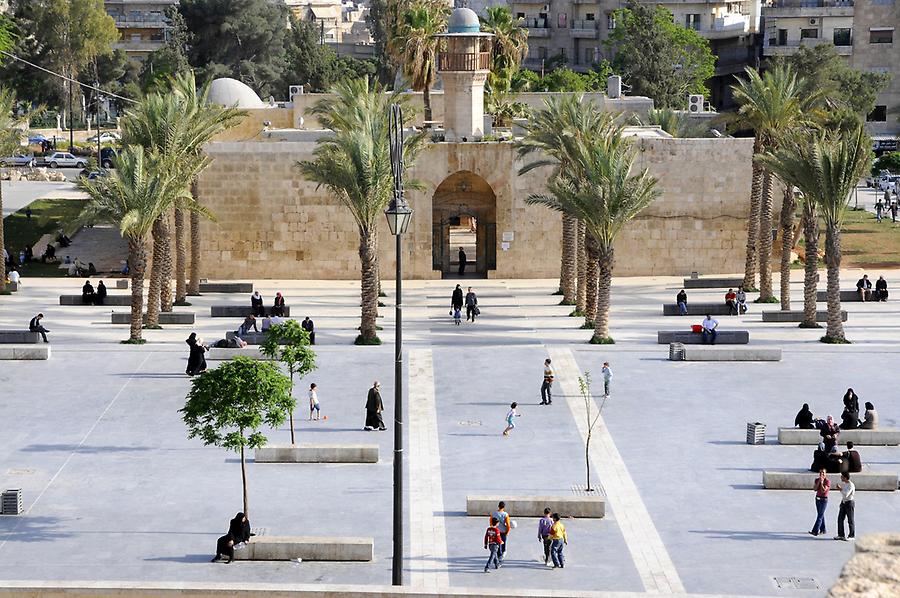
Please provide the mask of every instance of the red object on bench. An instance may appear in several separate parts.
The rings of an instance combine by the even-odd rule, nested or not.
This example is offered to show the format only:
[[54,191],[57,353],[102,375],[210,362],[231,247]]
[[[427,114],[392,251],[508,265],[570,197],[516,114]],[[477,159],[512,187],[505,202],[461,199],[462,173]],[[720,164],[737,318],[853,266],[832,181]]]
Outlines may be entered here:
[[702,331],[702,326],[700,325],[696,325],[696,324],[691,326],[691,329],[693,333],[701,333]]

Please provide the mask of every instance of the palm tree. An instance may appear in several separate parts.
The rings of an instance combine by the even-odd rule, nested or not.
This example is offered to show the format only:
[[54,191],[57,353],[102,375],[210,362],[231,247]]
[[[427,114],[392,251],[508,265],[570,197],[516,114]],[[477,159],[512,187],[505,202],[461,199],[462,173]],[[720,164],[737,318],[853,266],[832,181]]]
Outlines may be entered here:
[[[779,137],[797,125],[805,108],[816,99],[804,93],[804,83],[786,65],[778,65],[761,76],[758,71],[749,67],[745,69],[748,77],[732,87],[735,99],[741,105],[739,112],[744,121],[754,129],[756,137],[754,155],[773,149],[777,145]],[[774,302],[771,273],[773,199],[771,172],[759,168],[754,161],[753,184],[751,190],[751,213],[748,222],[748,241],[744,283],[752,287],[753,279],[751,253],[754,249],[754,236],[758,236],[759,284],[760,293],[759,302]],[[755,201],[755,189],[759,189],[759,199]],[[758,231],[752,230],[758,224]]]
[[528,30],[519,25],[519,20],[513,18],[509,8],[504,5],[487,7],[485,17],[481,18],[481,31],[494,34],[492,52],[492,70],[509,69],[514,72],[528,53],[528,46],[527,42]]
[[[827,268],[827,324],[826,335],[820,340],[831,343],[846,343],[841,316],[840,291],[841,231],[851,191],[871,165],[871,141],[865,133],[862,125],[858,125],[853,131],[839,130],[833,133],[823,132],[808,132],[806,138],[768,152],[759,158],[760,162],[787,183],[796,187],[819,206],[826,229],[825,259]],[[816,257],[808,254],[807,261]]]
[[575,317],[583,317],[586,309],[587,291],[586,279],[587,275],[586,232],[584,222],[580,221],[576,218],[572,217],[577,224],[577,275],[576,298],[576,306],[570,316]]
[[782,311],[789,311],[791,307],[790,279],[791,263],[791,255],[794,244],[794,220],[796,208],[795,193],[794,187],[786,183],[784,187],[779,225],[782,240],[780,266],[780,305]]
[[[389,106],[402,101],[397,92],[385,93],[377,83],[370,88],[368,78],[340,82],[331,91],[332,97],[318,101],[310,110],[334,135],[318,138],[313,160],[299,162],[298,167],[306,179],[328,189],[352,214],[358,227],[361,270],[361,325],[357,344],[380,344],[376,332],[377,302],[379,282],[377,240],[378,223],[392,196],[393,185],[389,144]],[[425,145],[424,132],[409,136],[404,145],[404,167],[409,168]],[[414,189],[417,185],[413,182],[406,185]]]
[[106,222],[118,225],[123,236],[128,239],[128,255],[131,277],[131,323],[129,343],[142,343],[143,290],[147,256],[147,243],[153,226],[167,209],[172,199],[185,195],[183,185],[173,174],[175,169],[170,161],[156,151],[148,152],[141,147],[132,145],[125,148],[117,160],[117,168],[111,171],[109,176],[93,180],[81,179],[79,184],[90,198],[79,219],[85,223]]
[[626,224],[660,195],[656,180],[645,169],[636,174],[631,174],[635,158],[635,151],[622,137],[619,129],[609,137],[575,142],[570,154],[577,163],[578,179],[562,175],[548,184],[549,195],[529,195],[526,202],[542,205],[561,212],[567,212],[584,222],[599,272],[593,336],[590,343],[614,343],[609,334],[610,287],[614,260],[614,240]]
[[424,118],[427,122],[433,120],[430,96],[430,89],[436,77],[437,67],[437,53],[441,38],[435,37],[446,30],[448,11],[446,4],[426,1],[411,7],[402,14],[398,35],[390,40],[391,52],[402,65],[404,74],[411,79],[412,89],[423,92]]

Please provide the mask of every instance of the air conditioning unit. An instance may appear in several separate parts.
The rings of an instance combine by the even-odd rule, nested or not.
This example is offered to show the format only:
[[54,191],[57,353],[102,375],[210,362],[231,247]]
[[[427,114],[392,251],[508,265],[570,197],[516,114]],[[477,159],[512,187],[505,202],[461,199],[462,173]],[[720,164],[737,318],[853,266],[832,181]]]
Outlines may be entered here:
[[304,92],[304,85],[290,85],[289,88],[288,101],[293,101],[294,95],[302,95]]
[[690,94],[688,100],[688,111],[691,113],[699,113],[704,112],[705,100],[704,96],[699,94]]
[[818,23],[818,19],[816,18],[809,18],[809,24],[812,25],[817,25]]

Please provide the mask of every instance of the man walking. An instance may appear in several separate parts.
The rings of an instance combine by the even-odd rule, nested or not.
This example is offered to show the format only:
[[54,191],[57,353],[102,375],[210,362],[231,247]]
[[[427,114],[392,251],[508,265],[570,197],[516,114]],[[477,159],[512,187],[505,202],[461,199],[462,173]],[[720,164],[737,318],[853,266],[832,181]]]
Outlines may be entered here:
[[553,521],[550,515],[551,509],[548,507],[544,509],[544,516],[540,519],[539,519],[537,532],[539,541],[542,543],[543,549],[544,564],[549,566],[550,557],[550,553],[552,542],[550,538],[550,534],[553,523]]
[[29,331],[40,333],[43,339],[43,342],[47,343],[49,342],[47,338],[46,334],[50,330],[45,329],[41,323],[41,321],[44,317],[43,313],[40,313],[30,320],[29,327]]
[[383,410],[383,403],[380,394],[380,384],[377,380],[373,382],[373,387],[369,389],[367,398],[366,409],[366,422],[364,428],[367,431],[378,430],[382,431],[386,430],[381,414]]
[[489,572],[489,568],[493,563],[494,569],[499,569],[502,564],[502,560],[500,552],[503,546],[503,542],[499,528],[497,526],[498,522],[496,518],[491,517],[490,522],[484,537],[484,548],[490,551],[489,557],[484,569],[485,573]]
[[458,257],[459,267],[458,272],[460,276],[464,275],[467,263],[467,257],[463,247],[459,247]]
[[[833,539],[844,541],[853,541],[855,537],[855,485],[850,479],[850,474],[845,472],[841,474],[841,482],[837,484],[837,489],[841,492],[842,498],[839,508],[838,523],[838,535]],[[849,535],[845,537],[844,530],[844,522],[846,518],[849,530]]]
[[499,551],[499,563],[502,564],[508,545],[508,535],[511,529],[511,520],[509,515],[505,510],[505,502],[501,500],[498,504],[498,510],[491,514],[491,520],[496,520],[496,525],[500,533],[501,543]]
[[560,520],[559,513],[553,513],[552,516],[553,523],[550,534],[551,544],[551,557],[554,568],[564,568],[565,562],[563,551],[564,547],[567,543],[567,535],[565,527]]
[[465,301],[467,321],[475,322],[475,319],[479,312],[477,306],[478,302],[476,294],[472,289],[472,287],[468,287],[467,293],[465,297]]
[[543,382],[541,386],[541,405],[550,405],[552,402],[552,384],[554,380],[554,373],[551,367],[551,361],[549,358],[544,360],[543,378]]
[[603,368],[602,366],[601,373],[603,378],[604,386],[604,398],[609,398],[610,394],[611,381],[613,376],[610,366],[608,361],[603,363]]

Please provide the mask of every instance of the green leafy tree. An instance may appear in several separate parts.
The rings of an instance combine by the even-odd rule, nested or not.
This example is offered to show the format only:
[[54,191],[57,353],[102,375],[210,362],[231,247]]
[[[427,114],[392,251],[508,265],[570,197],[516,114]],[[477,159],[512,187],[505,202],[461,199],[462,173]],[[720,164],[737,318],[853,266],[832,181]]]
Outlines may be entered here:
[[446,31],[448,12],[446,5],[429,0],[421,0],[402,13],[397,35],[390,41],[391,52],[402,66],[403,73],[409,78],[413,89],[423,93],[424,117],[426,121],[432,121],[432,111],[430,97],[430,89],[437,75],[437,56],[440,40],[437,35]]
[[[759,161],[784,181],[800,189],[803,193],[816,201],[826,228],[825,258],[827,270],[827,325],[826,334],[821,340],[828,343],[847,343],[842,324],[840,294],[841,232],[851,192],[871,165],[871,140],[865,133],[863,126],[859,126],[855,131],[818,132],[810,131],[795,143],[785,144],[759,157]],[[806,259],[815,259],[808,255]]]
[[715,58],[710,49],[709,42],[695,31],[674,23],[672,13],[665,7],[641,4],[630,0],[627,7],[615,11],[616,27],[610,34],[607,45],[615,54],[613,61],[614,70],[622,75],[631,88],[631,94],[647,96],[653,99],[657,107],[681,108],[685,105],[688,93],[710,94],[705,82],[714,75]]
[[486,7],[486,16],[481,19],[481,31],[494,35],[492,47],[492,70],[507,69],[517,69],[528,53],[528,30],[521,26],[519,20],[513,18],[509,7],[502,5]]
[[273,362],[255,360],[245,357],[237,357],[192,379],[192,385],[184,407],[180,412],[188,429],[188,438],[200,438],[206,444],[240,453],[243,497],[243,512],[249,516],[248,490],[245,449],[255,449],[265,445],[268,440],[260,430],[264,425],[273,428],[280,426],[297,404],[289,392],[290,381]]
[[871,170],[871,174],[875,175],[879,174],[881,170],[887,170],[893,173],[900,173],[900,152],[894,152],[886,153],[876,159]]
[[387,22],[388,12],[388,0],[369,0],[369,9],[365,19],[373,40],[377,77],[380,84],[387,85],[392,81],[393,72],[392,61],[388,48],[389,39]]
[[[0,14],[0,50],[4,51],[8,51],[13,47],[15,39],[14,28],[12,21],[5,14]],[[5,63],[5,57],[0,57],[0,64]]]
[[142,64],[139,75],[141,89],[145,92],[157,91],[166,87],[171,77],[189,70],[190,66],[186,53],[190,38],[186,23],[177,6],[166,7],[165,15],[169,28],[166,42],[163,47],[149,54]]
[[[264,340],[260,347],[262,354],[284,365],[288,370],[290,378],[290,387],[289,394],[293,396],[295,374],[300,380],[316,368],[316,353],[311,349],[309,334],[301,325],[294,320],[287,320],[282,323],[271,326],[266,332]],[[291,443],[295,445],[294,412],[293,407],[289,412],[289,421],[291,436]]]

